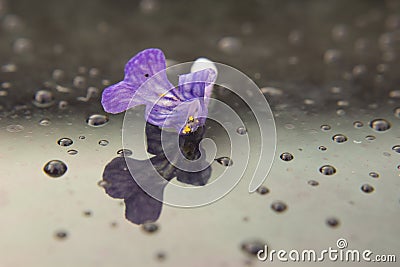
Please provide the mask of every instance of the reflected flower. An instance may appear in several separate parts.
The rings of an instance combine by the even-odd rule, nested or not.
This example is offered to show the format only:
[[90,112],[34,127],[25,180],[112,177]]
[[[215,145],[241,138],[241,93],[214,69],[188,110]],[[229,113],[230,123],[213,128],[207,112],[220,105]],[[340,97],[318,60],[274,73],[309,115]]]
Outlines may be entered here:
[[[212,89],[217,76],[215,65],[209,61],[207,63],[210,68],[204,68],[197,71],[179,76],[179,83],[177,87],[171,84],[166,75],[166,62],[164,54],[161,50],[152,48],[144,50],[129,60],[125,67],[125,76],[123,81],[110,86],[105,89],[102,95],[102,104],[105,111],[113,114],[122,112],[130,108],[140,105],[146,105],[145,117],[148,123],[165,128],[174,128],[181,134],[188,134],[197,130],[198,127],[204,125],[208,112],[208,104]],[[205,59],[201,59],[205,67]]]

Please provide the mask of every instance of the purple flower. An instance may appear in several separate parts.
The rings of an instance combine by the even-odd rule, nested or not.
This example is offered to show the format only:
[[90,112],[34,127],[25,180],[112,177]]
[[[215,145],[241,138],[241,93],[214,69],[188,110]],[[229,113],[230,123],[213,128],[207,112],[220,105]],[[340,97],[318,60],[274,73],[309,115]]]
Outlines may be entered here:
[[[179,83],[177,87],[171,84],[167,78],[165,57],[162,51],[158,49],[146,49],[129,60],[125,67],[125,75],[124,80],[106,88],[103,92],[102,97],[102,104],[105,111],[113,114],[122,112],[128,109],[142,104],[146,105],[145,119],[151,124],[165,128],[174,128],[181,134],[187,134],[195,131],[200,126],[204,124],[208,113],[208,104],[212,88],[216,78],[215,66],[209,61],[206,62],[213,68],[207,68],[179,76]],[[204,59],[200,59],[204,65],[206,65]]]

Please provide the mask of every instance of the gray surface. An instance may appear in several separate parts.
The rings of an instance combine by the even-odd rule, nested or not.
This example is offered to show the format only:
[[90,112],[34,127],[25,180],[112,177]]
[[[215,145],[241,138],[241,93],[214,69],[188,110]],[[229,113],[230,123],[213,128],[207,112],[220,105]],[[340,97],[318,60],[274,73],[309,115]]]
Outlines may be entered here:
[[[399,94],[400,1],[190,1],[175,1],[171,3],[155,1],[58,1],[0,0],[0,113],[0,217],[0,266],[183,266],[265,266],[253,257],[247,255],[240,248],[243,241],[256,239],[269,244],[272,249],[323,249],[334,246],[338,237],[346,238],[351,248],[370,249],[377,254],[399,254],[399,154],[390,149],[400,143],[399,118],[394,116],[393,110],[400,105]],[[98,95],[85,102],[76,98],[86,96],[88,86],[97,87],[101,93],[104,78],[114,82],[121,79],[125,62],[137,52],[148,47],[160,47],[169,59],[180,62],[189,61],[201,56],[236,67],[254,79],[260,87],[272,87],[279,90],[263,89],[275,116],[278,134],[277,156],[265,184],[271,191],[265,195],[247,193],[249,179],[245,177],[232,193],[214,204],[199,209],[181,209],[165,206],[158,222],[160,230],[150,235],[124,219],[123,208],[118,201],[108,197],[96,183],[101,179],[103,169],[121,147],[122,115],[111,116],[108,124],[97,129],[86,125],[88,115],[102,112]],[[62,159],[68,166],[67,174],[57,179],[51,179],[42,172],[43,165],[51,159]],[[46,89],[54,93],[55,103],[44,110],[32,104],[33,95],[40,89]],[[391,123],[390,131],[377,132],[368,127],[368,121],[383,117]],[[327,163],[336,167],[337,173],[331,176],[320,175],[318,169]],[[287,204],[288,209],[279,215],[269,207],[277,199]],[[61,147],[56,143],[60,137],[70,137],[75,143],[70,147]],[[331,138],[336,133],[346,134],[348,141],[341,144],[334,143]],[[283,162],[278,156],[285,151],[294,154],[294,160]],[[63,69],[65,76],[57,82],[51,75],[55,69]],[[369,183],[376,189],[368,195],[360,190],[361,185]],[[80,88],[72,82],[77,75],[85,77],[86,83]],[[331,217],[337,218],[340,223],[334,229],[324,222]],[[61,241],[53,236],[59,230],[67,231],[68,237]],[[38,122],[45,117],[51,120],[51,126],[41,126]],[[54,84],[70,88],[70,93],[61,92]],[[88,71],[96,67],[100,74],[92,78]],[[357,119],[365,125],[358,130],[352,126]],[[67,109],[59,109],[59,101],[68,101]],[[156,260],[159,252],[166,253],[165,261]],[[102,138],[111,142],[104,147],[97,144]],[[78,155],[68,155],[67,149],[78,149]],[[312,178],[320,184],[314,187],[306,183]],[[369,177],[371,170],[379,173],[379,179]],[[319,128],[328,123],[332,129],[325,132]],[[213,163],[215,173],[222,171],[222,166]],[[366,141],[367,134],[376,136],[375,141]],[[85,210],[93,211],[91,217],[82,215]],[[328,148],[324,153],[318,149],[322,144]]]

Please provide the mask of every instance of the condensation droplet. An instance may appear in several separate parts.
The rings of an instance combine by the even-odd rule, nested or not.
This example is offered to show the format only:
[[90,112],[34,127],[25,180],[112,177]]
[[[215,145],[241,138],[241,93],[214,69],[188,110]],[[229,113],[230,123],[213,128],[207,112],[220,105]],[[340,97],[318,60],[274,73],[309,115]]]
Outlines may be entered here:
[[239,135],[245,135],[247,133],[247,129],[243,126],[241,126],[236,129],[238,130],[236,130]]
[[237,52],[241,49],[242,45],[240,40],[238,38],[234,37],[224,37],[219,40],[217,45],[220,50],[225,53],[229,54],[233,54]]
[[66,146],[64,147],[72,145],[73,143],[72,139],[68,138],[62,138],[58,140],[57,143],[61,146]]
[[125,156],[127,157],[132,155],[133,153],[131,150],[127,149],[121,149],[117,151],[117,155],[121,156]]
[[376,131],[383,132],[381,131],[385,131],[389,129],[390,129],[391,125],[387,120],[383,119],[374,119],[376,120],[372,120],[369,124],[370,127]]
[[376,137],[372,135],[368,135],[364,138],[368,141],[373,141],[377,138]]
[[317,148],[321,151],[326,151],[327,149],[328,148],[324,146],[320,146]]
[[78,154],[78,151],[74,149],[71,149],[66,152],[70,155],[74,155]]
[[54,236],[55,236],[56,239],[60,240],[64,240],[68,237],[68,233],[66,231],[60,230],[61,231],[57,231]]
[[326,223],[329,226],[335,228],[333,227],[338,227],[339,225],[339,220],[337,218],[331,217],[329,218],[327,218]]
[[60,177],[65,174],[65,173],[67,170],[67,165],[63,162],[59,160],[51,160],[44,165],[43,169],[46,174],[51,177],[56,178]]
[[24,129],[25,128],[21,125],[18,124],[14,125],[8,125],[6,128],[7,131],[12,133],[19,132],[23,131]]
[[84,88],[86,84],[86,80],[85,77],[81,76],[77,76],[75,77],[74,77],[73,81],[73,85],[77,88],[83,89]]
[[53,94],[49,91],[45,90],[40,90],[36,92],[34,96],[34,102],[33,100],[34,105],[40,108],[45,108],[50,106],[54,104],[54,98]]
[[361,186],[361,190],[366,193],[372,193],[374,191],[374,187],[368,184],[365,184]]
[[107,140],[101,140],[97,143],[102,146],[107,146],[109,143],[109,141]]
[[60,101],[59,100],[58,107],[60,110],[65,110],[68,106],[68,102],[66,101]]
[[89,126],[96,127],[100,127],[105,125],[109,120],[108,116],[104,115],[97,114],[93,114],[88,117],[86,121]]
[[33,45],[31,40],[26,38],[19,38],[17,39],[16,39],[13,45],[13,50],[16,54],[20,54],[28,52],[32,50]]
[[290,153],[289,152],[285,152],[281,154],[280,157],[283,161],[289,161],[293,160],[294,156]]
[[101,180],[97,182],[97,185],[103,188],[107,188],[105,187],[112,185],[110,183],[104,180]]
[[331,64],[337,62],[341,57],[341,52],[339,50],[333,49],[330,49],[326,50],[323,57],[326,64]]
[[261,186],[257,188],[256,192],[262,195],[269,193],[269,189],[268,188],[264,186]]
[[379,174],[375,172],[370,172],[369,175],[370,177],[375,178],[379,178]]
[[280,201],[276,201],[271,204],[271,207],[275,212],[280,213],[286,210],[287,208],[287,206],[284,202]]
[[65,75],[64,71],[60,69],[57,69],[53,70],[52,74],[52,78],[56,81],[59,81],[63,79]]
[[394,109],[394,113],[395,117],[400,118],[400,107],[398,107]]
[[320,127],[322,131],[327,131],[331,130],[331,126],[329,125],[321,125]]
[[266,244],[260,240],[248,240],[243,242],[242,241],[240,248],[241,246],[241,250],[247,254],[253,256],[257,256],[257,255],[259,251],[264,249]]
[[364,124],[360,121],[355,121],[354,123],[353,121],[353,125],[355,128],[359,128],[363,127]]
[[142,225],[142,230],[147,233],[154,233],[158,231],[159,229],[159,228],[158,224],[151,222],[147,222]]
[[324,166],[320,167],[319,171],[323,174],[326,175],[332,175],[336,173],[336,169],[333,166],[329,165],[322,165]]
[[314,186],[318,186],[319,184],[319,182],[315,180],[309,180],[308,183],[309,185]]
[[228,157],[222,157],[215,159],[218,163],[222,165],[228,167],[226,166],[231,166],[233,163],[233,161]]
[[338,143],[342,143],[347,141],[348,140],[346,136],[342,134],[337,134],[333,136],[332,139],[334,141]]
[[392,147],[392,150],[396,152],[396,153],[400,153],[400,145],[396,145]]
[[43,120],[42,118],[39,122],[39,125],[43,126],[47,126],[51,125],[51,121],[49,119],[45,118]]

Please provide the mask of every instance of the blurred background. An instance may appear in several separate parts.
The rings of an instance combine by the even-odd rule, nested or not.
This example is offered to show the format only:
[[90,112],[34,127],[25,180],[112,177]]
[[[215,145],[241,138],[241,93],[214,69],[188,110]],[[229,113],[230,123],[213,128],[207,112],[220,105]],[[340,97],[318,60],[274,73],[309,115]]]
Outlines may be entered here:
[[[158,0],[122,1],[0,0],[0,266],[181,266],[264,266],[253,254],[266,243],[272,249],[325,249],[335,247],[337,238],[345,238],[353,249],[370,249],[376,254],[399,254],[400,160],[400,1],[345,0],[325,1],[312,0],[298,1],[162,1]],[[124,64],[138,52],[148,47],[157,47],[164,51],[170,65],[203,57],[235,67],[253,79],[268,101],[275,116],[278,141],[275,161],[263,187],[256,193],[249,195],[246,182],[241,182],[228,196],[213,204],[199,209],[181,209],[165,206],[158,222],[147,227],[135,225],[124,219],[124,203],[107,196],[99,185],[105,165],[118,155],[117,151],[122,148],[121,130],[123,115],[106,115],[100,104],[101,92],[105,87],[122,79]],[[46,163],[53,159],[58,173],[46,174]],[[213,162],[215,173],[221,172],[225,166]],[[142,110],[138,109],[138,118],[142,119]]]

